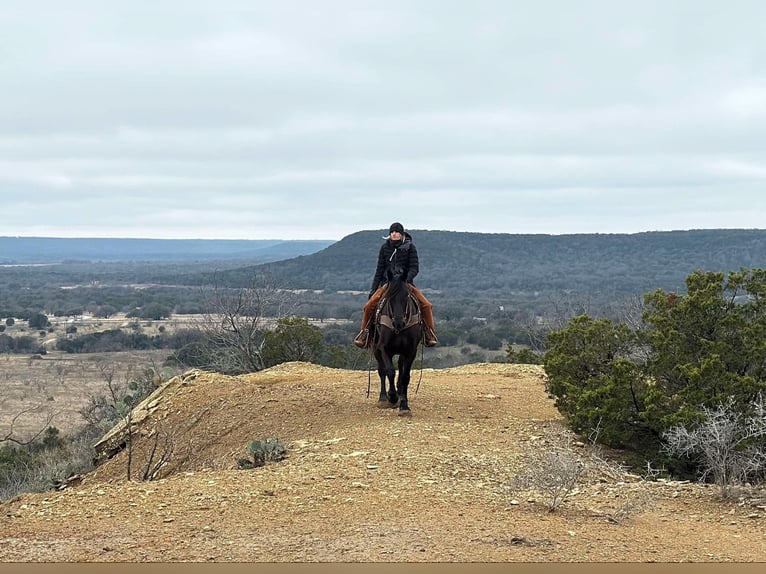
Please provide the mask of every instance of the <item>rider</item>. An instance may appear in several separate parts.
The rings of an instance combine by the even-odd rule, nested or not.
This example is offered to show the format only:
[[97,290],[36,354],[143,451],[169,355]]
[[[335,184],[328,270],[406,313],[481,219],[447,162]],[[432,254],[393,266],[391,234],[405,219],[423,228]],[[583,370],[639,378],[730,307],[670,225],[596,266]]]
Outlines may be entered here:
[[405,232],[402,223],[396,222],[391,224],[386,241],[380,247],[376,269],[368,299],[363,309],[363,316],[361,330],[355,338],[354,343],[357,347],[364,348],[369,347],[369,334],[370,322],[379,302],[385,291],[386,283],[385,278],[390,274],[400,273],[406,280],[409,290],[418,300],[425,325],[424,334],[424,344],[429,347],[435,346],[438,342],[435,333],[435,328],[432,310],[432,305],[418,288],[412,283],[419,270],[419,262],[416,248],[409,233]]

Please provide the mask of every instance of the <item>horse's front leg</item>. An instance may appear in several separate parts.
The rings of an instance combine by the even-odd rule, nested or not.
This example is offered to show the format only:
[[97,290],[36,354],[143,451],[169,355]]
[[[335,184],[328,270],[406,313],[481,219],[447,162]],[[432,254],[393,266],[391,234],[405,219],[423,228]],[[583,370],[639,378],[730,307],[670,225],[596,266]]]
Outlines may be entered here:
[[[377,351],[376,356],[378,364],[378,374],[380,378],[380,390],[379,399],[377,405],[380,408],[393,408],[397,406],[398,400],[395,384],[395,371],[392,357],[382,351]],[[389,383],[387,392],[386,385],[387,379]]]
[[399,377],[397,386],[397,390],[399,405],[399,415],[402,416],[402,415],[406,416],[411,415],[411,409],[409,408],[407,396],[411,373],[411,368],[414,361],[414,354],[412,357],[400,355],[398,367],[399,367]]

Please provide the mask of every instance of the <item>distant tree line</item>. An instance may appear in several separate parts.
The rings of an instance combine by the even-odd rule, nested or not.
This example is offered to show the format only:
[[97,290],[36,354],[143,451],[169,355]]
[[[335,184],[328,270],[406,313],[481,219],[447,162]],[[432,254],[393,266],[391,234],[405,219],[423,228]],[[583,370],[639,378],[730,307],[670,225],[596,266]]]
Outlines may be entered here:
[[130,350],[177,349],[182,347],[195,337],[195,332],[191,330],[180,330],[174,334],[150,335],[140,332],[133,332],[120,329],[109,329],[101,331],[73,337],[59,337],[56,342],[56,349],[68,353],[98,353]]
[[[485,316],[480,307],[489,305],[539,314],[547,310],[552,299],[575,293],[597,305],[607,305],[628,296],[659,288],[681,292],[685,287],[685,277],[695,269],[714,270],[758,267],[766,246],[766,231],[733,229],[617,234],[537,235],[464,233],[440,231],[412,231],[422,262],[416,284],[442,307],[459,302],[467,317]],[[231,288],[246,287],[252,275],[268,276],[283,288],[307,290],[306,297],[314,300],[316,315],[306,312],[302,315],[346,318],[362,305],[361,295],[350,308],[341,292],[368,291],[382,232],[364,231],[349,235],[317,253],[253,266],[241,260],[202,262],[127,262],[94,264],[78,262],[39,267],[8,267],[0,275],[0,317],[23,317],[32,310],[63,316],[81,308],[93,314],[106,305],[125,313],[157,303],[177,313],[199,313],[205,302],[200,288],[214,284]]]
[[40,352],[40,344],[37,338],[28,335],[16,336],[11,336],[4,333],[0,333],[0,354],[9,353],[25,354],[36,353]]

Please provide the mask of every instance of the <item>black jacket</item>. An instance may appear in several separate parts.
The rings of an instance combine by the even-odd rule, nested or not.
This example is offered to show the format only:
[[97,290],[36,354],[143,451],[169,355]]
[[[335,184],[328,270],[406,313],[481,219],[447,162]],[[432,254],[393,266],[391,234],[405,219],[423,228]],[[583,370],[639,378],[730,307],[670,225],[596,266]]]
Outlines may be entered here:
[[405,232],[401,242],[395,242],[388,238],[380,247],[376,269],[371,288],[370,295],[376,291],[378,287],[386,283],[396,276],[404,277],[408,283],[412,283],[419,270],[419,262],[416,248],[409,233]]

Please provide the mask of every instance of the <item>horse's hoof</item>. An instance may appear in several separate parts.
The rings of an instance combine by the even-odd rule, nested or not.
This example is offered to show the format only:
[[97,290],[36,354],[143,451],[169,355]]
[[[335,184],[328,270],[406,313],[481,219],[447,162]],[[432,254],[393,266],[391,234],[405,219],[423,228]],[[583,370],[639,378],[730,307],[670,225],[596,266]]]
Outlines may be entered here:
[[410,417],[412,416],[412,412],[409,408],[407,409],[400,409],[398,412],[398,416]]
[[382,409],[386,409],[391,408],[391,404],[386,400],[380,399],[377,403],[377,408]]

